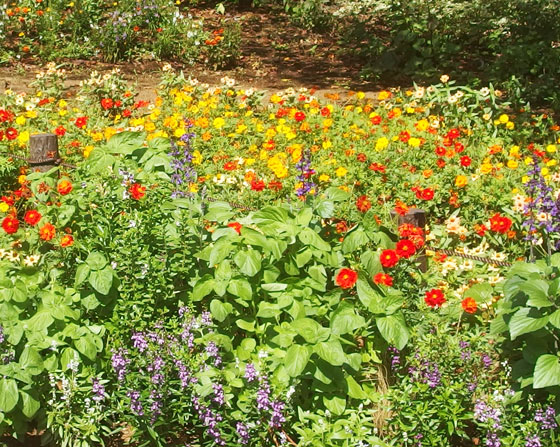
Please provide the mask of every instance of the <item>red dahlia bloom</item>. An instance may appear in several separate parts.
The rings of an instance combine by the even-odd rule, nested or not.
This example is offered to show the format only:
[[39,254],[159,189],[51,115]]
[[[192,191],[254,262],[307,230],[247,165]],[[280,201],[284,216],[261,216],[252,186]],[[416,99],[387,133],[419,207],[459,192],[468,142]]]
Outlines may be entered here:
[[374,115],[370,120],[372,124],[377,125],[381,123],[382,119],[380,115]]
[[375,283],[375,284],[388,286],[389,287],[393,285],[393,279],[390,275],[383,273],[377,273],[374,277],[373,279]]
[[253,180],[251,183],[251,189],[255,191],[261,191],[265,189],[266,185],[264,181],[262,180]]
[[357,198],[356,205],[358,210],[363,213],[367,212],[371,207],[371,203],[367,197],[368,196],[363,195]]
[[85,128],[85,127],[87,124],[88,117],[82,116],[84,117],[80,117],[76,118],[75,123],[75,125],[79,128]]
[[6,130],[5,135],[8,140],[13,140],[18,137],[18,132],[15,128],[11,127]]
[[396,252],[399,257],[402,257],[406,259],[410,258],[411,256],[415,254],[416,250],[415,244],[411,241],[407,239],[401,239],[396,245]]
[[471,158],[465,155],[460,158],[460,162],[461,166],[466,167],[470,166],[471,164]]
[[101,105],[104,110],[107,110],[113,107],[113,100],[110,98],[105,98],[101,100]]
[[471,314],[475,313],[477,310],[477,305],[476,301],[472,298],[471,297],[467,297],[462,301],[461,305],[464,311]]
[[57,136],[64,136],[66,132],[66,129],[61,125],[57,127],[54,132]]
[[399,258],[399,257],[396,251],[391,249],[386,249],[381,252],[380,257],[380,261],[383,267],[389,268],[393,267],[398,264]]
[[3,219],[2,223],[2,227],[7,234],[11,234],[16,233],[19,227],[19,223],[18,219],[13,216],[8,216]]
[[490,218],[490,228],[492,231],[504,234],[508,232],[511,227],[512,222],[508,217],[502,216],[498,213]]
[[421,196],[419,197],[423,200],[429,200],[433,199],[434,195],[434,190],[430,188],[426,188],[421,191]]
[[139,200],[145,196],[146,187],[141,185],[137,183],[133,183],[130,187],[128,191],[132,198],[136,200]]
[[335,280],[336,284],[342,288],[347,289],[352,288],[355,284],[358,278],[357,272],[347,268],[342,268],[338,274]]
[[40,220],[42,216],[38,211],[34,210],[28,210],[25,215],[24,217],[24,221],[28,224],[32,226],[35,226]]
[[445,304],[446,300],[442,291],[438,289],[430,289],[432,290],[426,292],[425,295],[425,302],[428,306],[433,308],[438,307],[440,307],[444,302]]
[[297,122],[300,122],[304,120],[306,116],[304,112],[300,111],[299,111],[295,113],[294,118]]

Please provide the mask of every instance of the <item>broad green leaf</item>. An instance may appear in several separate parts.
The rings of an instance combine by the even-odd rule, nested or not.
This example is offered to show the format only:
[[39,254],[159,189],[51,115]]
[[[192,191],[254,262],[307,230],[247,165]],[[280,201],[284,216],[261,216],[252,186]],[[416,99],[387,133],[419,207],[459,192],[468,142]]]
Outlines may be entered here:
[[487,303],[492,300],[493,292],[493,288],[490,284],[486,283],[478,283],[469,288],[465,293],[464,297],[470,297],[474,299],[478,303]]
[[353,304],[347,301],[341,301],[336,309],[331,316],[330,326],[333,334],[341,335],[354,332],[357,329],[365,326],[365,322],[364,318],[356,314]]
[[298,268],[302,268],[304,266],[312,259],[313,255],[313,253],[311,249],[307,248],[295,255],[295,261]]
[[246,279],[242,278],[243,279],[234,279],[229,282],[227,289],[228,292],[233,295],[241,298],[248,301],[251,301],[253,296],[252,293],[252,288],[250,283]]
[[7,413],[11,411],[15,407],[19,400],[18,386],[15,380],[6,378],[2,378],[0,381],[0,411]]
[[361,254],[360,261],[361,264],[371,278],[378,273],[383,272],[383,268],[380,261],[378,252],[366,251]]
[[75,280],[75,286],[78,286],[82,284],[88,277],[90,272],[90,268],[88,264],[84,263],[79,265],[76,271]]
[[107,259],[102,253],[96,252],[95,251],[90,253],[86,260],[86,264],[90,267],[91,270],[100,270],[106,267],[108,263]]
[[309,343],[316,343],[322,335],[322,326],[314,320],[310,318],[300,318],[295,320],[291,323],[291,327],[301,336]]
[[546,354],[539,357],[535,366],[533,387],[537,389],[552,386],[560,385],[560,358],[555,355]]
[[110,291],[113,283],[113,272],[112,267],[108,266],[101,270],[95,270],[91,271],[88,280],[93,289],[103,295],[107,295]]
[[256,275],[260,271],[261,267],[261,254],[257,251],[253,249],[249,249],[242,251],[240,251],[235,255],[234,260],[241,272],[251,277]]
[[31,318],[27,322],[27,326],[30,331],[35,332],[39,332],[43,331],[52,325],[54,320],[50,313],[45,311],[41,311],[36,314]]
[[337,340],[330,340],[332,341],[318,343],[314,348],[314,352],[321,358],[330,364],[334,366],[342,366],[346,361],[346,357],[339,341]]
[[264,283],[262,284],[261,285],[262,289],[269,292],[276,292],[285,290],[287,288],[287,284],[281,283]]
[[560,308],[553,313],[549,315],[549,322],[554,326],[559,329],[560,329]]
[[363,400],[367,398],[367,394],[364,392],[362,388],[351,375],[346,376],[346,381],[348,389],[348,395],[352,398],[356,399]]
[[264,318],[274,318],[280,314],[281,312],[279,309],[277,304],[264,301],[263,301],[259,303],[259,309],[257,315],[257,317]]
[[231,206],[226,202],[214,202],[209,204],[208,211],[203,218],[209,221],[214,221],[220,223],[224,223],[229,221],[234,215]]
[[336,415],[342,415],[346,408],[346,399],[338,396],[323,396],[323,403],[328,410],[332,413]]
[[315,209],[316,213],[320,215],[323,218],[330,218],[334,216],[335,206],[333,202],[332,201],[324,200],[320,200]]
[[193,301],[200,301],[206,296],[213,291],[215,283],[214,279],[210,274],[206,274],[195,283],[193,290]]
[[255,332],[255,320],[239,319],[237,320],[236,321],[236,325],[242,329],[249,332]]
[[[527,333],[534,332],[542,328],[547,324],[549,319],[548,316],[541,317],[537,312],[531,312],[534,310],[530,308],[521,308],[514,314],[508,324],[509,329],[512,340],[513,340],[519,336]],[[538,315],[532,316],[528,315],[531,313]]]
[[219,322],[223,322],[231,312],[233,308],[230,303],[224,303],[219,300],[215,299],[210,302],[210,311],[213,317]]
[[527,306],[535,307],[539,309],[544,307],[548,307],[554,305],[554,301],[548,297],[548,289],[549,287],[547,282],[543,280],[539,279],[532,279],[525,282],[522,287],[523,292],[529,296],[529,300],[527,302]]
[[303,244],[314,247],[320,250],[325,251],[330,251],[331,247],[329,243],[325,242],[317,233],[310,228],[306,227],[298,235],[298,237]]
[[310,356],[307,348],[303,346],[299,345],[292,345],[288,350],[284,359],[284,365],[286,370],[290,377],[296,377],[300,375],[304,370],[307,365]]
[[72,205],[64,205],[59,208],[58,213],[58,225],[62,227],[66,225],[70,220],[74,214],[76,210],[76,207]]
[[95,343],[93,339],[94,335],[89,332],[85,335],[74,341],[74,345],[78,351],[92,361],[95,360],[97,353],[97,348]]
[[359,300],[364,306],[372,312],[376,314],[380,314],[384,313],[384,308],[382,298],[368,283],[364,278],[360,275],[356,285]]
[[44,369],[43,363],[43,359],[39,353],[35,348],[27,346],[25,347],[20,356],[19,361],[20,366],[28,373],[31,375],[37,375],[42,373]]
[[395,314],[377,318],[376,323],[379,330],[384,339],[390,344],[401,350],[405,347],[408,342],[409,336],[409,331],[402,314]]
[[362,227],[358,226],[347,234],[342,244],[342,251],[345,253],[351,253],[355,251],[363,246],[369,242],[369,238],[365,232]]
[[22,413],[28,418],[32,418],[36,414],[40,407],[40,402],[28,393],[24,391],[20,391],[20,394],[22,402]]

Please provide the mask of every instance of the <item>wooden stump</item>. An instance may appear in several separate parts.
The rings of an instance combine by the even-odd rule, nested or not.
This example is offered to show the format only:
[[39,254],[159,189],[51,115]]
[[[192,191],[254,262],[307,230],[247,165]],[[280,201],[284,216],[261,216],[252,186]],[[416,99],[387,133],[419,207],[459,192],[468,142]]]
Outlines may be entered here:
[[[394,220],[396,220],[399,226],[406,223],[413,225],[420,228],[425,231],[425,229],[427,218],[426,212],[424,210],[416,208],[411,208],[406,214],[402,215],[399,214],[394,211],[391,211],[391,215]],[[419,266],[420,270],[425,273],[428,267],[428,263],[424,248],[423,248],[418,252],[417,259]]]
[[58,137],[54,134],[39,134],[30,136],[29,153],[29,163],[32,172],[46,172],[56,166],[60,163],[58,148]]

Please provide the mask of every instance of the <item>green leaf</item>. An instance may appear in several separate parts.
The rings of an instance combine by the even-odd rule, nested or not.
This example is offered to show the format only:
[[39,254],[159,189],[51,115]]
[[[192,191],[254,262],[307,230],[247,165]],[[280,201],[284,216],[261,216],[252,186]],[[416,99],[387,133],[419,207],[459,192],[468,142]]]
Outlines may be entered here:
[[0,411],[5,412],[10,412],[17,404],[19,400],[18,387],[16,381],[12,379],[2,378],[4,379],[0,379]]
[[274,318],[280,314],[281,312],[279,309],[277,304],[264,301],[262,301],[259,305],[259,309],[257,315],[257,317],[262,318]]
[[288,350],[284,359],[284,365],[286,370],[290,377],[296,377],[300,375],[304,370],[309,360],[310,355],[307,348],[303,346],[299,345],[292,345]]
[[369,238],[365,232],[362,227],[358,226],[347,234],[342,244],[342,249],[343,253],[351,253],[369,242]]
[[314,348],[314,352],[316,352],[319,356],[321,358],[330,364],[334,366],[342,366],[346,361],[346,357],[339,341],[337,340],[330,340],[332,341],[318,343]]
[[298,235],[298,237],[303,244],[312,246],[320,250],[325,251],[331,251],[331,246],[326,242],[314,231],[310,228],[306,226]]
[[334,216],[335,206],[333,202],[332,201],[324,200],[320,200],[318,204],[315,209],[316,213],[323,218],[330,218]]
[[219,300],[215,299],[210,302],[210,311],[213,317],[219,322],[223,322],[231,312],[233,308],[230,303],[223,303]]
[[25,391],[20,391],[20,394],[22,402],[22,412],[26,417],[31,419],[37,412],[40,407],[40,402]]
[[261,284],[262,289],[269,292],[273,292],[282,291],[286,289],[287,288],[287,284],[281,283],[265,283]]
[[550,315],[549,316],[549,322],[555,327],[559,329],[560,329],[560,308]]
[[309,343],[316,343],[322,335],[322,326],[314,320],[310,318],[300,318],[295,320],[291,323],[291,327],[302,337]]
[[27,346],[22,352],[19,359],[19,363],[21,368],[31,375],[37,375],[42,373],[44,369],[43,363],[43,359],[39,353],[35,348]]
[[92,361],[96,359],[97,352],[97,348],[95,343],[93,339],[93,334],[87,333],[85,335],[74,341],[74,345],[78,351]]
[[141,147],[143,143],[145,138],[145,134],[140,132],[125,131],[114,134],[104,146],[104,148],[107,152],[117,154],[130,154],[135,150]]
[[336,309],[331,316],[330,326],[333,334],[341,335],[354,332],[356,329],[365,327],[365,322],[364,318],[356,314],[353,304],[347,301],[341,301]]
[[487,303],[492,300],[493,292],[493,288],[490,284],[486,283],[478,283],[469,288],[465,293],[464,296],[473,298],[479,304],[483,303]]
[[548,316],[540,317],[542,316],[529,316],[530,312],[536,314],[532,308],[521,308],[514,314],[508,324],[509,329],[512,340],[513,340],[519,336],[527,333],[534,332],[542,328],[547,324],[549,319]]
[[327,397],[329,396],[323,396],[323,403],[328,410],[332,413],[336,415],[342,415],[346,408],[346,399],[336,396]]
[[256,275],[260,271],[261,267],[261,254],[257,251],[253,249],[247,249],[249,250],[240,251],[235,255],[234,260],[241,272],[251,277]]
[[78,286],[82,284],[88,277],[90,272],[90,268],[88,264],[84,263],[79,265],[76,271],[75,280],[75,286]]
[[206,274],[195,283],[193,290],[193,298],[192,296],[193,301],[200,301],[206,296],[213,291],[215,283],[214,279],[210,274]]
[[356,381],[352,376],[348,375],[346,378],[346,381],[348,389],[348,395],[352,398],[356,399],[363,400],[367,398],[367,394],[364,392],[362,388]]
[[547,282],[543,280],[539,279],[532,279],[525,282],[522,287],[522,291],[528,295],[529,299],[527,302],[527,306],[535,307],[539,309],[544,307],[548,307],[554,305],[554,301],[549,298],[548,293],[549,286]]
[[86,260],[86,264],[90,267],[91,270],[100,270],[104,268],[108,264],[108,260],[107,259],[102,253],[97,252],[93,251],[95,252],[91,252]]
[[255,320],[239,319],[237,320],[236,321],[236,325],[242,329],[249,332],[255,332]]
[[252,300],[252,288],[250,283],[246,279],[242,278],[243,279],[234,279],[229,282],[227,289],[228,292],[237,297],[239,297],[245,300],[250,301]]
[[64,205],[59,208],[58,213],[58,225],[62,227],[66,225],[70,220],[74,214],[76,210],[76,207],[72,205]]
[[382,298],[369,284],[364,278],[360,275],[356,285],[359,300],[363,305],[373,313],[378,314],[384,313],[384,308]]
[[376,323],[379,330],[384,339],[390,344],[401,350],[405,347],[408,342],[409,336],[409,331],[404,319],[403,313],[397,313],[397,314],[376,318]]
[[220,223],[224,223],[229,221],[234,215],[231,206],[226,202],[214,202],[209,204],[208,211],[203,218],[209,221],[214,221]]
[[50,313],[46,311],[40,311],[27,321],[27,326],[30,331],[37,332],[42,332],[53,324],[54,320]]
[[108,266],[101,270],[95,270],[91,271],[88,280],[91,286],[98,292],[103,295],[107,295],[110,291],[113,283],[113,272],[112,267]]
[[554,355],[546,354],[539,357],[535,366],[533,387],[536,389],[552,386],[560,385],[560,358]]

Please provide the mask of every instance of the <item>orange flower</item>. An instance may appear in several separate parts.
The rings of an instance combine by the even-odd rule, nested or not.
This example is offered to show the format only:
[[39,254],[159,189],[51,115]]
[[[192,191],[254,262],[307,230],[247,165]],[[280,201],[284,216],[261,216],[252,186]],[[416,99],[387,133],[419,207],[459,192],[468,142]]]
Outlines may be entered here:
[[467,297],[462,301],[461,305],[464,311],[471,314],[475,313],[477,310],[477,305],[476,301],[472,298],[471,297]]
[[348,289],[353,287],[357,280],[358,276],[356,272],[352,270],[347,268],[342,268],[337,276],[335,281],[337,285],[344,289]]
[[134,183],[129,189],[129,191],[128,191],[133,199],[138,200],[139,200],[145,196],[146,187],[141,185],[137,183]]
[[73,235],[67,234],[61,238],[61,242],[60,243],[61,247],[68,247],[73,245],[74,241],[74,240],[72,236]]
[[63,179],[58,183],[57,187],[57,191],[62,195],[66,195],[72,191],[73,187],[72,183],[69,181],[65,179]]
[[39,235],[41,239],[45,241],[49,241],[53,239],[55,235],[56,231],[54,226],[50,223],[47,223],[41,227],[39,231]]

